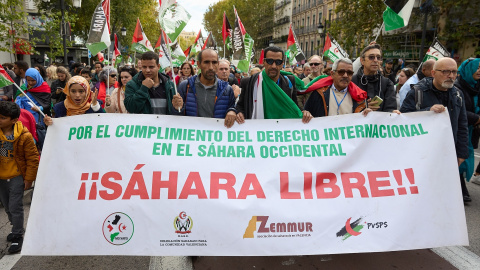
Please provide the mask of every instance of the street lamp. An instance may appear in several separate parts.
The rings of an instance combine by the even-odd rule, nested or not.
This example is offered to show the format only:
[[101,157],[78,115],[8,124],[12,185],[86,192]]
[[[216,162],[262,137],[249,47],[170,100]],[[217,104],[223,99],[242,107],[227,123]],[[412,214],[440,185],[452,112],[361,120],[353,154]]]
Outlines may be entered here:
[[322,38],[324,34],[324,25],[320,22],[317,28],[318,28],[318,32]]
[[274,46],[274,42],[275,41],[271,40],[269,42],[269,47],[273,47]]
[[81,0],[74,0],[72,1],[73,3],[73,7],[78,8],[82,7],[81,6]]
[[125,38],[127,31],[127,30],[124,26],[123,28],[122,26],[121,31],[122,36],[124,36]]

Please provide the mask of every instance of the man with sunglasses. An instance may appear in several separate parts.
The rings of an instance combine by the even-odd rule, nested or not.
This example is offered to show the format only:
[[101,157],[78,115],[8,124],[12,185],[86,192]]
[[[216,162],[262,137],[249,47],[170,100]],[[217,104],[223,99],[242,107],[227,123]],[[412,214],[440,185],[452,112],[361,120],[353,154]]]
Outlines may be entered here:
[[223,80],[218,79],[216,76],[219,64],[217,52],[211,49],[204,49],[197,55],[198,65],[201,71],[200,75],[195,75],[180,83],[177,94],[173,97],[172,102],[173,107],[172,114],[177,115],[182,115],[199,117],[218,118],[225,118],[224,124],[228,129],[234,124],[236,117],[235,102],[235,98],[233,90],[229,83]]
[[[302,111],[298,108],[297,101],[297,90],[295,86],[295,79],[293,75],[281,75],[280,72],[283,66],[285,56],[283,50],[278,47],[272,46],[264,49],[264,70],[247,78],[242,79],[241,84],[242,93],[236,107],[238,113],[236,119],[239,124],[243,124],[246,119],[273,119],[302,118],[302,122],[308,123],[312,117],[308,111]],[[264,101],[262,97],[266,97]]]
[[[468,127],[467,116],[464,97],[463,93],[454,85],[457,75],[457,64],[455,60],[451,58],[446,57],[440,59],[435,63],[431,72],[434,78],[425,78],[417,84],[412,86],[405,99],[400,110],[402,113],[420,111],[433,111],[437,113],[442,113],[448,108],[452,129],[458,162],[459,167],[469,155],[468,148]],[[471,201],[466,186],[462,185],[462,191],[464,202]]]
[[[353,64],[351,60],[345,58],[343,59],[339,59],[334,62],[332,67],[331,76],[319,80],[309,87],[306,91],[311,93],[310,97],[305,105],[305,110],[310,112],[315,117],[322,117],[327,116],[348,114],[352,113],[359,112],[365,107],[359,105],[366,102],[367,93],[351,82],[351,79],[354,73],[353,70]],[[372,110],[368,107],[364,112],[365,115]]]
[[[363,49],[360,56],[360,59],[362,66],[352,78],[352,82],[368,93],[368,107],[375,111],[382,111],[391,112],[397,109],[396,94],[393,82],[389,79],[383,76],[380,71],[380,67],[382,60],[382,55],[381,46],[373,42]],[[371,101],[376,96],[380,97],[382,101]]]
[[[302,79],[302,80],[306,86],[309,83],[317,77],[323,74],[324,64],[321,56],[316,55],[312,55],[308,60],[308,63],[311,70],[310,74],[306,77]],[[303,110],[305,105],[305,104],[310,96],[311,93],[297,93],[297,102],[299,107]]]

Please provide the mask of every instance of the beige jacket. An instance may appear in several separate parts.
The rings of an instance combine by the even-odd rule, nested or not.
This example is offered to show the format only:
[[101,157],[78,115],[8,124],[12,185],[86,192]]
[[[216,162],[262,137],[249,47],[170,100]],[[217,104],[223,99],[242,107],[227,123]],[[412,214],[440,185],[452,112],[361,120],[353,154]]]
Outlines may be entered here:
[[[110,106],[105,106],[104,108],[107,113],[128,113],[124,105],[125,93],[125,92],[118,88],[115,88],[112,93],[111,92],[110,99],[111,103]],[[120,95],[118,95],[119,90],[120,91]]]

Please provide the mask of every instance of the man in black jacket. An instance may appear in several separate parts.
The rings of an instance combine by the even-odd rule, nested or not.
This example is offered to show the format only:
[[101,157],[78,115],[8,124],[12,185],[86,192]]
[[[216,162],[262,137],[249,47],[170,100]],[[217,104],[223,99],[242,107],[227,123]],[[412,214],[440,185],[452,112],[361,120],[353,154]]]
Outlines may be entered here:
[[[281,75],[280,72],[284,62],[284,54],[283,50],[274,46],[264,49],[264,60],[265,72],[269,78],[275,82],[295,104],[298,108],[297,101],[297,90],[295,86],[295,78],[291,75]],[[245,122],[244,119],[253,119],[254,100],[256,101],[255,93],[254,92],[255,84],[258,80],[258,76],[263,73],[260,72],[250,77],[243,78],[240,85],[242,92],[236,107],[237,113],[237,121],[240,125]],[[302,122],[307,123],[313,118],[309,111],[303,111],[303,115]],[[277,108],[281,110],[285,108]]]
[[[454,82],[457,74],[457,64],[453,58],[442,58],[435,63],[432,72],[433,78],[425,78],[417,84],[412,86],[412,90],[409,91],[400,109],[401,113],[419,111],[433,111],[437,113],[443,113],[448,107],[457,157],[458,165],[464,162],[469,156],[468,147],[468,128],[466,108],[463,93],[454,86]],[[465,184],[461,179],[463,197],[465,202],[471,201],[468,191]],[[417,94],[417,100],[415,97]]]
[[[357,73],[352,77],[352,82],[368,93],[368,107],[375,111],[382,111],[391,112],[397,109],[396,97],[396,93],[393,82],[390,79],[383,77],[380,71],[380,63],[382,60],[382,55],[381,46],[375,43],[373,43],[362,50],[360,57],[361,63],[363,67],[359,69]],[[371,99],[376,96],[380,97],[384,101],[380,103]]]

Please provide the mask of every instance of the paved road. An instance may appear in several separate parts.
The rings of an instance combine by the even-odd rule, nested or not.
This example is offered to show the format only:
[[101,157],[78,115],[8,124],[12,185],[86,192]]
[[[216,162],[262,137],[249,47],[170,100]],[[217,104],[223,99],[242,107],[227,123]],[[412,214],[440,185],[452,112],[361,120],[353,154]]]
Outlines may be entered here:
[[[466,183],[473,201],[465,207],[470,245],[465,248],[473,253],[469,255],[462,252],[458,255],[458,248],[449,256],[457,261],[454,266],[431,250],[422,250],[376,253],[303,256],[253,257],[195,257],[191,259],[196,270],[207,269],[344,269],[458,269],[480,269],[480,264],[473,264],[465,263],[467,256],[476,263],[480,262],[479,256],[480,252],[480,185]],[[0,209],[0,270],[14,269],[19,270],[42,269],[68,269],[72,270],[81,269],[154,269],[150,257],[120,256],[94,256],[87,257],[83,256],[67,257],[36,257],[16,255],[5,255],[8,248],[8,244],[5,239],[10,229],[4,209]],[[30,206],[30,194],[27,194],[24,199],[26,217],[28,217]],[[480,161],[480,151],[476,150],[476,162]],[[180,269],[177,267],[166,267],[163,269]]]

